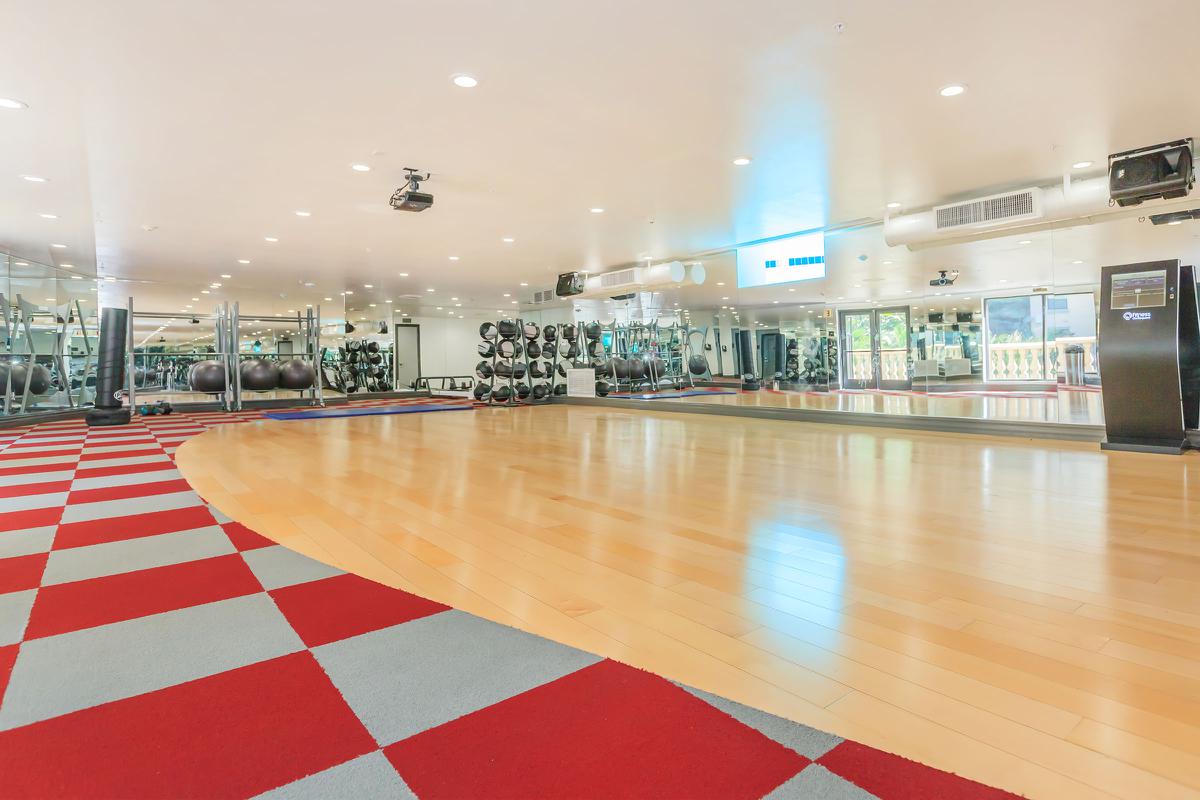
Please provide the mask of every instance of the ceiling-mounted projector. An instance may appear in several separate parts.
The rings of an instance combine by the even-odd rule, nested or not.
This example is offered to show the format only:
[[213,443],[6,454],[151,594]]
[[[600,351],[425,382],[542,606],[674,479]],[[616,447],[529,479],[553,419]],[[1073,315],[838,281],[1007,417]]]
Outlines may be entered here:
[[397,189],[390,199],[390,204],[393,209],[414,212],[422,211],[432,206],[434,198],[431,194],[419,191],[421,182],[430,179],[430,172],[421,177],[418,171],[412,168],[403,168],[407,174],[407,181],[405,185]]
[[959,275],[959,270],[939,270],[937,278],[930,280],[929,285],[936,287],[952,286]]
[[1109,186],[1111,199],[1122,207],[1139,204],[1147,200],[1160,198],[1171,199],[1186,197],[1193,186],[1195,178],[1193,169],[1192,138],[1180,140],[1109,155]]

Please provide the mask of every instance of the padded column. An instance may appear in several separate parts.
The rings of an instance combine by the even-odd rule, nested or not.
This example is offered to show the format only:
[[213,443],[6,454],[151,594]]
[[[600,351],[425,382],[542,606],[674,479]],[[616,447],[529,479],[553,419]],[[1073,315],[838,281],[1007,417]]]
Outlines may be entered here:
[[123,407],[119,394],[124,388],[128,311],[122,308],[108,307],[102,309],[98,352],[95,409],[87,415],[86,420],[89,425],[96,426],[128,424],[130,420],[130,410]]

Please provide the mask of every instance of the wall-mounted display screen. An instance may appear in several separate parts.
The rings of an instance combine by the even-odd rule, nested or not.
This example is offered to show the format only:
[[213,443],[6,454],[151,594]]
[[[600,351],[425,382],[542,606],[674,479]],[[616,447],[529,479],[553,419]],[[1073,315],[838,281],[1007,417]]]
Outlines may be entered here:
[[1167,292],[1167,274],[1165,270],[1152,270],[1143,272],[1116,274],[1112,276],[1111,309],[1116,310],[1161,307],[1166,306]]
[[744,247],[737,248],[737,279],[739,288],[747,288],[823,278],[826,274],[824,232],[815,232]]

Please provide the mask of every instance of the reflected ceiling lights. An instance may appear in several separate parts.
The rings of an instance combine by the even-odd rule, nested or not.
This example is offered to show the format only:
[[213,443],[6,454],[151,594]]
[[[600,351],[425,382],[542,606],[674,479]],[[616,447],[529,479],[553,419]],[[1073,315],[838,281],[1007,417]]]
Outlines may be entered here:
[[453,255],[448,257],[450,261],[457,261],[459,260],[459,256],[453,256]]
[[0,108],[9,109],[24,109],[28,107],[26,103],[15,99],[0,97]]
[[365,164],[357,163],[351,165],[351,169],[358,172],[369,172],[371,168]]
[[594,207],[590,209],[590,213],[596,214],[600,214],[604,213],[605,209],[598,207]]
[[453,84],[461,88],[475,88],[478,84],[478,80],[474,77],[468,74],[457,74],[452,77]]
[[511,237],[503,237],[502,242],[510,244],[515,242],[515,239]]
[[238,258],[237,263],[244,265],[247,265],[251,263],[250,260],[246,259],[239,259]]
[[296,216],[303,217],[311,217],[311,212],[302,210],[298,210],[294,212]]
[[753,159],[747,156],[740,156],[733,159],[732,163],[737,166],[742,166],[749,165]]
[[280,240],[276,237],[270,236],[265,236],[264,239],[267,242],[272,243],[276,243]]
[[58,219],[58,215],[46,213],[39,214],[39,217],[50,220],[54,220]]
[[48,179],[39,176],[29,175],[21,175],[22,179],[29,182],[40,183],[47,182]]
[[1091,161],[1081,161],[1073,164],[1071,168],[1078,170],[1086,169],[1092,166],[1093,162]]
[[50,245],[53,248],[60,249],[64,249],[68,246],[64,244],[55,243]]
[[961,84],[951,84],[941,88],[938,93],[943,97],[953,97],[961,95],[965,92],[967,87]]
[[901,208],[902,204],[898,202],[890,202],[885,206],[889,209],[893,210]]

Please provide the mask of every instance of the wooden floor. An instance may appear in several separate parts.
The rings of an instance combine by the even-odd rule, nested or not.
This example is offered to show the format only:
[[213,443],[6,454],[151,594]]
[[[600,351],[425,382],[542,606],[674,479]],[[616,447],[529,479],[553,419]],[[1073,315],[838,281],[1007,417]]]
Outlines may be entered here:
[[1048,423],[1104,425],[1102,394],[1082,389],[1063,389],[1056,392],[979,392],[943,393],[862,391],[858,392],[837,391],[829,392],[763,391],[677,398],[681,402],[710,405],[714,404],[884,414],[907,416],[925,416]]
[[1200,798],[1200,456],[1170,457],[1100,452],[1096,445],[917,433],[638,410],[553,406],[221,426],[182,445],[177,463],[201,495],[234,518],[310,556],[477,614],[611,657],[826,730],[1037,798]]

